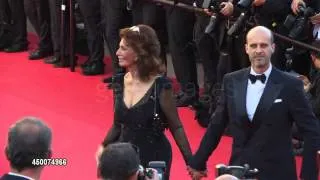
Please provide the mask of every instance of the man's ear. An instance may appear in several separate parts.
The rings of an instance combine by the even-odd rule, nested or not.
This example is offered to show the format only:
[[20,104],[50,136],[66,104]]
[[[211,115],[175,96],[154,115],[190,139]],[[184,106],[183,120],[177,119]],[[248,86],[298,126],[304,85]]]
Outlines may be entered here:
[[5,148],[5,153],[7,160],[8,160],[12,159],[10,158],[9,147],[7,145]]
[[311,60],[314,61],[316,57],[315,56],[315,55],[311,53],[310,52]]
[[276,52],[275,51],[276,46],[274,42],[271,46],[272,48],[272,53]]
[[248,44],[245,44],[245,49],[247,55],[248,53]]
[[50,158],[52,157],[52,150],[50,148],[47,153],[47,158],[51,159]]

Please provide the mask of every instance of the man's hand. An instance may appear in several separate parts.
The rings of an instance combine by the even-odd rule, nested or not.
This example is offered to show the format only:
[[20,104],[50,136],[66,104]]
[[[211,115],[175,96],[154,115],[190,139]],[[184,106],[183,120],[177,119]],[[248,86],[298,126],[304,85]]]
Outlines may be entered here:
[[145,169],[148,171],[151,170],[153,174],[152,178],[150,178],[146,176],[145,179],[146,180],[160,180],[160,178],[158,174],[158,171],[156,169],[150,168]]
[[205,7],[204,11],[207,15],[212,16],[217,14],[213,12],[206,8]]
[[198,171],[194,169],[189,166],[188,165],[187,169],[189,173],[189,174],[192,178],[192,180],[199,180],[204,177],[207,177],[207,171]]
[[99,163],[99,160],[104,149],[104,148],[101,144],[98,148],[98,150],[96,151],[95,158],[98,166]]
[[264,5],[266,0],[254,0],[253,3],[254,6],[260,6]]
[[293,13],[296,14],[298,13],[299,9],[298,10],[299,4],[305,6],[305,2],[302,0],[293,0],[291,4],[291,8]]
[[225,16],[231,16],[233,13],[234,7],[232,3],[230,2],[223,2],[219,5],[222,7],[223,7],[220,11],[220,13],[224,15]]
[[317,14],[309,18],[312,24],[320,24],[320,13]]
[[297,77],[303,81],[304,89],[304,91],[307,92],[310,90],[311,86],[310,80],[305,76],[304,75],[301,75]]

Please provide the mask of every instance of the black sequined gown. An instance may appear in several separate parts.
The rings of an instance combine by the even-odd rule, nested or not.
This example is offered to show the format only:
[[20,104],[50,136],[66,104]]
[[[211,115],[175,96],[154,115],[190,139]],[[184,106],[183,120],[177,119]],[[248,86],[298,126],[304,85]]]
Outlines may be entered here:
[[[173,134],[176,141],[182,141],[177,143],[186,161],[191,155],[191,151],[187,141],[181,124],[179,118],[170,118],[163,111],[160,104],[160,94],[163,89],[170,90],[171,92],[171,84],[169,80],[162,76],[158,77],[142,99],[130,108],[127,107],[123,99],[123,76],[121,76],[119,83],[114,89],[114,123],[112,128],[109,132],[103,143],[105,145],[114,142],[130,142],[138,147],[142,166],[148,167],[148,162],[153,161],[165,161],[167,169],[166,179],[168,179],[172,160],[172,151],[170,143],[164,133],[166,128],[170,128],[170,130]],[[160,118],[155,118],[155,113],[158,113]]]

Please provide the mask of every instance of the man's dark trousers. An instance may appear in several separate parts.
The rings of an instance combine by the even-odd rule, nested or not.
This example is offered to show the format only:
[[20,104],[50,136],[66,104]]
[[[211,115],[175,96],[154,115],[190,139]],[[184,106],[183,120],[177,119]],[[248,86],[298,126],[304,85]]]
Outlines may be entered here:
[[24,4],[22,0],[8,0],[10,9],[11,24],[10,31],[12,32],[13,36],[12,42],[11,45],[23,47],[27,47],[28,43],[27,38],[27,34],[26,17],[24,9]]
[[52,45],[50,29],[50,20],[49,1],[47,0],[24,0],[26,14],[34,28],[39,37],[40,41],[39,42],[39,50],[48,51],[52,51]]
[[100,0],[76,0],[79,4],[80,11],[83,16],[86,28],[88,33],[87,36],[88,48],[90,53],[89,58],[90,63],[98,63],[96,62],[102,63],[104,55],[104,48],[103,33],[101,14],[101,9]]

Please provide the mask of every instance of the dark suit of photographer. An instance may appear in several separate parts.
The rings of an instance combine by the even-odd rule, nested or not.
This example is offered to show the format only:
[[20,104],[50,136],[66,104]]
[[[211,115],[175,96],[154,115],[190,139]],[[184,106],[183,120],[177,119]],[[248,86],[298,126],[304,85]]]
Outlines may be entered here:
[[9,30],[10,16],[9,18],[10,10],[9,5],[7,0],[0,0],[0,50],[2,50],[7,47],[10,43],[11,38],[10,35],[11,34]]
[[[195,33],[195,40],[197,47],[198,54],[202,61],[204,72],[204,93],[199,99],[199,103],[196,107],[196,118],[201,125],[206,126],[208,118],[215,108],[216,100],[219,95],[220,84],[222,83],[222,78],[225,73],[231,72],[234,65],[232,61],[233,46],[238,43],[233,42],[233,37],[227,35],[227,30],[229,22],[229,16],[233,15],[235,1],[224,1],[226,2],[214,1],[219,3],[213,5],[216,6],[211,10],[207,10],[205,6],[208,6],[208,1],[204,0],[197,0],[196,2],[198,7],[204,8],[208,15],[199,14],[197,15],[194,29]],[[241,56],[237,56],[234,61],[239,61]]]
[[132,0],[132,21],[133,25],[141,24],[145,24],[151,26],[156,32],[161,44],[161,58],[164,62],[162,63],[166,64],[166,52],[165,47],[168,43],[167,27],[166,24],[167,23],[166,18],[166,12],[164,8],[160,5],[155,3],[155,2],[143,0]]
[[[176,105],[179,106],[185,106],[192,105],[197,100],[199,88],[198,86],[196,64],[193,49],[193,28],[195,20],[194,13],[175,6],[165,6],[164,8],[154,3],[143,0],[133,0],[132,12],[133,20],[133,24],[139,24],[141,23],[149,25],[154,28],[158,35],[162,46],[161,53],[161,58],[165,61],[166,54],[164,46],[168,43],[172,59],[172,62],[176,78],[181,87],[181,92],[178,93]],[[192,0],[177,0],[177,2],[192,5],[194,1]]]
[[125,70],[119,66],[118,61],[118,57],[116,56],[116,52],[119,46],[120,40],[119,34],[119,30],[127,26],[130,26],[131,24],[132,19],[131,14],[127,9],[127,0],[101,0],[101,4],[103,8],[102,15],[105,31],[105,40],[109,50],[112,61],[113,74],[121,73]]
[[85,25],[88,33],[87,35],[87,39],[89,52],[89,58],[88,60],[82,68],[84,76],[85,75],[94,75],[103,74],[104,72],[104,62],[103,64],[104,51],[103,30],[101,14],[101,5],[100,0],[90,0],[92,1],[84,0],[77,0],[78,4],[79,2],[80,11],[83,16]]
[[[311,15],[312,16],[305,20],[309,22],[305,24],[302,31],[299,35],[297,40],[301,41],[305,43],[310,44],[314,39],[313,31],[314,25],[320,23],[319,19],[320,14],[317,15],[315,14],[320,12],[320,1],[316,0],[293,0],[291,4],[291,9],[295,16],[301,18],[302,14],[305,14],[301,12],[299,12],[299,7],[303,6],[306,10],[305,11],[309,12],[313,11],[315,13]],[[308,76],[310,71],[311,64],[310,53],[306,50],[297,47],[295,50],[294,56],[293,58],[292,69],[298,73],[301,74]],[[298,29],[296,28],[291,28],[294,29]]]
[[6,25],[12,35],[12,40],[11,38],[10,42],[4,49],[5,52],[16,52],[23,51],[27,50],[28,44],[27,38],[27,34],[26,17],[24,9],[24,4],[22,0],[1,0],[0,9],[2,15],[5,20],[6,18]]
[[[227,59],[231,53],[229,48],[232,42],[226,42],[230,40],[226,34],[228,23],[228,16],[232,15],[234,8],[233,1],[231,0],[219,4],[220,8],[219,9],[220,12],[213,12],[207,11],[209,16],[202,15],[198,14],[196,18],[195,29],[195,40],[197,47],[198,52],[203,64],[205,80],[205,84],[204,88],[205,90],[205,94],[210,94],[213,88],[216,83],[221,83],[222,78],[225,73],[231,70],[230,64]],[[203,0],[197,1],[197,6],[201,7],[203,3]],[[205,32],[207,28],[211,28],[209,27],[214,28],[209,32]],[[215,16],[216,20],[212,21]],[[215,21],[214,25],[211,24]]]
[[[194,13],[177,7],[166,7],[166,15],[169,45],[169,49],[171,53],[174,70],[177,79],[180,84],[182,90],[177,97],[177,106],[182,106],[193,105],[196,100],[197,102],[199,88],[197,80],[197,72],[193,46],[193,30],[195,19]],[[191,5],[193,4],[193,0],[178,0],[180,2]]]
[[24,0],[24,5],[26,14],[39,37],[39,42],[38,49],[30,53],[29,59],[32,60],[40,59],[47,56],[51,55],[52,51],[52,46],[50,26],[50,11],[48,11],[49,7],[49,1],[47,0]]
[[[49,0],[50,16],[50,20],[51,34],[53,46],[53,56],[45,59],[45,63],[52,64],[54,64],[54,67],[59,67],[57,68],[64,67],[69,67],[70,65],[70,61],[69,48],[70,46],[74,46],[74,42],[71,42],[71,44],[68,42],[70,30],[69,25],[69,16],[68,18],[69,10],[68,1],[64,1],[67,5],[65,10],[64,12],[65,18],[64,16],[65,25],[62,31],[61,26],[61,15],[62,13],[61,8],[62,0]],[[65,43],[61,45],[61,36],[63,33],[64,37]],[[64,56],[64,62],[60,61],[62,56]],[[62,50],[62,46],[64,47]],[[75,26],[74,23],[73,26]]]

